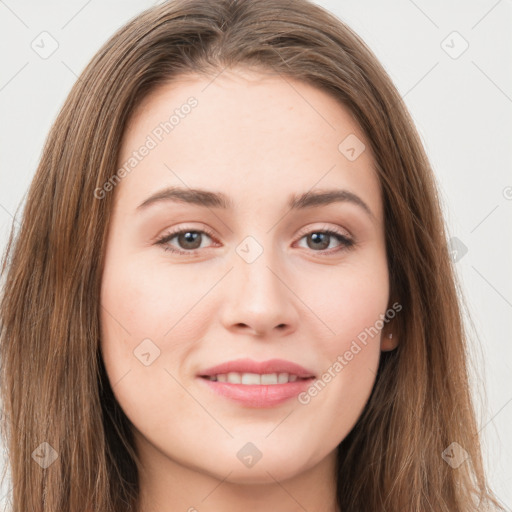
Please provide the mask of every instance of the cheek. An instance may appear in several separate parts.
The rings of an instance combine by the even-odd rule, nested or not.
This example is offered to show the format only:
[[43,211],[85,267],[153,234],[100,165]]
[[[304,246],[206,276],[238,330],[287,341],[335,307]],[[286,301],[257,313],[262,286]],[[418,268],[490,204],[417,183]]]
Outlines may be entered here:
[[113,254],[106,264],[102,282],[102,304],[104,310],[102,315],[106,326],[110,325],[119,332],[128,331],[134,340],[146,338],[162,339],[192,307],[208,289],[208,283],[199,278],[199,273],[185,272],[171,268],[163,261],[156,264],[149,263],[142,256],[132,255],[128,257]]
[[[103,361],[115,396],[128,418],[138,427],[144,421],[157,433],[160,419],[171,414],[170,403],[174,414],[189,398],[186,392],[172,377],[180,378],[175,372],[172,361],[181,361],[189,346],[179,340],[184,339],[181,320],[190,309],[196,294],[205,284],[192,283],[187,287],[180,272],[168,273],[144,262],[135,257],[125,258],[121,252],[112,252],[107,259],[102,280],[101,303],[101,344]],[[178,433],[182,427],[178,421],[173,427]],[[200,414],[197,410],[196,424],[200,425]],[[166,412],[166,400],[170,407]],[[194,333],[188,332],[189,337],[193,337]]]
[[323,349],[332,360],[349,349],[353,340],[372,345],[374,349],[379,349],[380,332],[384,324],[382,320],[388,306],[389,296],[388,270],[385,255],[376,250],[366,258],[344,265],[302,280],[301,292],[311,310],[320,321],[321,328],[318,333],[322,332]]
[[389,293],[387,264],[384,255],[375,252],[370,261],[361,261],[356,264],[337,269],[329,274],[329,279],[317,275],[315,288],[312,281],[305,282],[302,293],[305,298],[307,289],[307,303],[321,321],[316,323],[322,327],[317,330],[316,341],[317,350],[324,356],[322,372],[301,399],[301,403],[322,423],[332,427],[326,428],[333,440],[344,438],[355,424],[369,397],[374,384],[380,356],[381,331],[385,323],[383,319],[388,305]]
[[347,436],[358,420],[369,398],[375,382],[380,356],[380,330],[375,327],[380,313],[385,311],[387,296],[374,297],[370,294],[366,296],[367,300],[363,301],[360,295],[351,300],[341,291],[337,297],[337,306],[324,311],[326,321],[335,333],[329,336],[317,337],[317,349],[323,356],[324,366],[308,389],[299,396],[299,401],[303,406],[305,416],[315,419],[321,433],[318,438],[319,448],[326,444],[335,446]]
[[107,257],[102,279],[101,302],[101,343],[103,360],[111,382],[116,383],[122,378],[132,383],[133,389],[129,401],[140,399],[142,403],[147,403],[147,397],[135,396],[141,391],[161,390],[180,395],[180,389],[167,372],[176,373],[175,377],[181,379],[182,367],[176,363],[185,360],[195,345],[193,341],[199,339],[205,324],[205,315],[197,305],[208,292],[212,285],[210,280],[201,277],[199,272],[183,271],[176,266],[172,268],[166,260],[151,263],[136,254],[125,256],[123,251],[112,250]]

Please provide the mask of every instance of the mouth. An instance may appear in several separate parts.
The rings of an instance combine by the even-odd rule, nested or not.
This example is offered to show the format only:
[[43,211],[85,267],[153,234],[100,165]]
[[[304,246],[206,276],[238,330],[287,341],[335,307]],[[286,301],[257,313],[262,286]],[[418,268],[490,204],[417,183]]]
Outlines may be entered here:
[[281,373],[267,373],[265,374],[251,373],[230,372],[211,375],[200,375],[200,377],[214,382],[222,382],[231,384],[252,385],[273,385],[284,384],[304,380],[310,380],[314,377],[300,377],[294,374],[290,374],[285,372]]
[[221,382],[229,382],[235,384],[277,384],[315,377],[313,372],[298,364],[293,362],[281,359],[272,359],[260,362],[249,359],[238,359],[219,364],[199,372],[198,376],[205,377]]
[[312,372],[297,364],[287,361],[276,359],[263,362],[256,362],[245,358],[221,364],[201,372],[197,376],[200,382],[204,382],[209,391],[213,391],[217,395],[243,406],[255,408],[267,408],[277,406],[291,399],[307,389],[316,377]]

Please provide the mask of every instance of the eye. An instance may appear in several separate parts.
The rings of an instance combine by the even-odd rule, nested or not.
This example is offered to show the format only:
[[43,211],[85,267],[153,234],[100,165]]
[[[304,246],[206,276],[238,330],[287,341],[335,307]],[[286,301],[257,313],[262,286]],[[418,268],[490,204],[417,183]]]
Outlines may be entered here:
[[[177,229],[166,234],[154,243],[162,246],[165,251],[169,251],[173,253],[185,255],[195,255],[200,249],[205,236],[213,240],[213,233],[204,227],[203,229],[191,229],[187,228]],[[355,244],[354,240],[342,233],[332,229],[316,229],[305,233],[298,240],[307,239],[307,247],[318,253],[328,255],[352,248]],[[331,243],[333,239],[338,242],[338,247],[334,247],[334,251],[332,250]],[[174,238],[178,244],[178,247],[170,243]]]
[[[355,241],[344,234],[332,229],[326,228],[324,229],[318,229],[310,231],[301,237],[299,241],[305,238],[306,240],[307,248],[313,249],[313,252],[318,252],[323,255],[329,255],[343,251],[351,248],[355,245]],[[338,242],[338,247],[334,247],[334,251],[328,249],[332,248],[331,243],[333,239]]]
[[[202,230],[185,228],[173,231],[164,235],[164,236],[156,241],[156,244],[162,245],[164,250],[179,254],[186,254],[188,255],[195,254],[197,250],[201,248],[201,242],[205,235],[209,238],[213,238],[213,234],[208,229],[204,228]],[[170,243],[175,237],[178,243],[182,247],[181,249],[171,245]]]

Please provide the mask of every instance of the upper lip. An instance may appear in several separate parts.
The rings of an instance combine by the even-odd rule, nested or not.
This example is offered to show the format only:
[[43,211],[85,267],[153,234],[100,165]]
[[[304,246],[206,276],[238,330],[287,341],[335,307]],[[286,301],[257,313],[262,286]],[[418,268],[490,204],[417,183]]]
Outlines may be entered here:
[[268,374],[277,373],[288,373],[303,378],[315,377],[313,372],[296,363],[280,359],[272,359],[260,362],[249,359],[237,359],[214,366],[199,372],[198,376],[213,376],[221,374],[226,374],[231,372],[244,373]]

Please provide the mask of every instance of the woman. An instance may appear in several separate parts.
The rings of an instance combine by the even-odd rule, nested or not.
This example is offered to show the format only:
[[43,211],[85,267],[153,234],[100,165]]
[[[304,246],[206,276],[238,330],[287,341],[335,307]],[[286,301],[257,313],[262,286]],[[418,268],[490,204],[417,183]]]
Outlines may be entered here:
[[229,1],[179,0],[147,10],[118,31],[97,54],[76,83],[50,133],[29,194],[20,231],[10,241],[4,265],[5,287],[1,310],[2,397],[7,420],[4,434],[13,479],[13,511],[156,511],[184,510],[439,511],[502,510],[486,483],[466,366],[466,337],[432,171],[408,112],[385,71],[362,41],[336,17],[307,1]]

